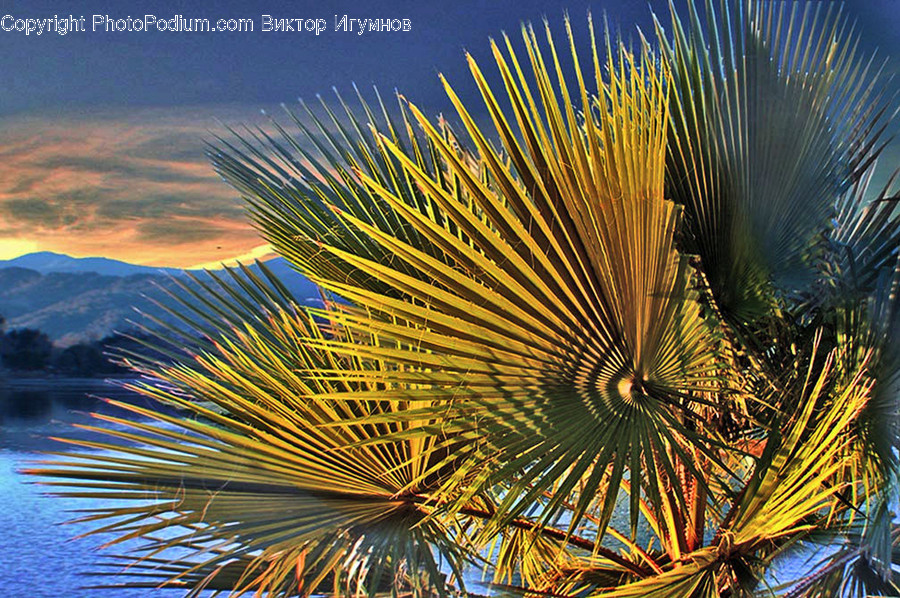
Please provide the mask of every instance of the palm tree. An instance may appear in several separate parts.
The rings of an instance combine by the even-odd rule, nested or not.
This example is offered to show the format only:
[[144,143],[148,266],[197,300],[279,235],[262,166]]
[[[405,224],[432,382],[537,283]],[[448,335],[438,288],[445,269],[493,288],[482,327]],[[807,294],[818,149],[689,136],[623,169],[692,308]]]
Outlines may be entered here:
[[[127,500],[129,505],[88,514],[101,531],[144,540],[143,550],[127,556],[126,585],[167,584],[197,596],[204,589],[286,596],[316,593],[441,595],[472,592],[470,570],[484,569],[495,585],[516,593],[555,596],[734,596],[768,592],[794,596],[897,594],[897,526],[893,523],[898,451],[898,353],[887,340],[896,333],[900,222],[890,184],[870,202],[868,190],[891,104],[872,64],[859,57],[847,21],[833,5],[708,1],[704,20],[692,5],[684,21],[673,11],[670,32],[657,22],[656,51],[643,36],[637,53],[606,35],[579,54],[569,27],[565,51],[523,27],[524,57],[508,37],[491,46],[504,89],[493,89],[472,57],[468,62],[494,128],[488,134],[445,80],[462,134],[400,97],[399,113],[359,98],[361,117],[341,99],[341,115],[326,106],[294,116],[296,135],[279,124],[218,139],[209,149],[215,169],[242,194],[263,237],[326,294],[324,308],[303,307],[262,265],[185,285],[173,310],[192,329],[157,332],[170,360],[122,356],[149,379],[131,388],[185,413],[118,404],[141,419],[97,417],[118,426],[99,429],[111,442],[69,441],[83,449],[33,471],[56,479],[64,494]],[[806,575],[779,585],[771,570],[805,542],[832,547]],[[564,78],[568,59],[576,80]]]

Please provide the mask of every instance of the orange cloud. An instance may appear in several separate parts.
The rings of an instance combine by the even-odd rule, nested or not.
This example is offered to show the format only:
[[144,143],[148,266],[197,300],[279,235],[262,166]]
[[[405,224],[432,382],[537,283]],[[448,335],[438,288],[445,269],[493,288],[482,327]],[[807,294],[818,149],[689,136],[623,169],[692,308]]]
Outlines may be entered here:
[[[99,113],[54,117],[36,115],[0,120],[0,259],[40,249],[78,256],[103,256],[140,264],[183,267],[220,261],[249,253],[263,243],[245,215],[238,194],[218,178],[204,156],[203,140],[211,137],[213,111],[200,109],[163,111],[148,109],[130,113]],[[225,116],[234,121],[251,112],[233,109]]]

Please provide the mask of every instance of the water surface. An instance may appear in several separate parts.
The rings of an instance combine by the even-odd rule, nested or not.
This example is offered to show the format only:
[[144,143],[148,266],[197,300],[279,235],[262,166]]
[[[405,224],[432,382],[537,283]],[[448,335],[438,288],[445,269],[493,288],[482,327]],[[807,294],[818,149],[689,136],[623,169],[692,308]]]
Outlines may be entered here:
[[50,440],[49,436],[90,437],[90,433],[73,428],[72,424],[103,424],[89,417],[89,411],[112,413],[121,416],[121,412],[91,396],[102,396],[146,404],[147,400],[101,380],[41,379],[15,380],[0,379],[0,562],[4,563],[0,576],[0,596],[22,598],[158,598],[181,596],[183,590],[153,590],[89,589],[84,586],[116,580],[86,576],[102,556],[95,550],[104,540],[99,537],[72,539],[91,528],[90,524],[61,525],[74,516],[71,510],[98,507],[103,502],[92,499],[52,498],[44,495],[48,489],[35,484],[36,478],[22,474],[19,470],[35,460],[48,458],[39,452],[64,449],[62,444]]

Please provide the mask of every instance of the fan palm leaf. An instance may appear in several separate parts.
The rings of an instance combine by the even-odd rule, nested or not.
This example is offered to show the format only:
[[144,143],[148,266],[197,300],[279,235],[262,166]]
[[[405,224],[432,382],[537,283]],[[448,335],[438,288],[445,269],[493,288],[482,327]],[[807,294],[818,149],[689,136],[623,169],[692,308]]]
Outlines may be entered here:
[[[542,140],[527,150],[517,144],[474,60],[469,62],[510,157],[506,162],[491,148],[449,86],[448,91],[488,173],[482,178],[414,107],[410,108],[452,177],[460,180],[460,192],[450,193],[387,138],[381,140],[407,174],[466,238],[439,239],[440,229],[370,177],[360,175],[365,184],[456,264],[451,268],[418,247],[338,209],[337,217],[391,251],[396,260],[388,265],[323,244],[323,250],[404,294],[399,300],[310,272],[311,279],[366,310],[365,314],[349,314],[341,321],[378,337],[379,345],[322,341],[316,348],[394,364],[404,375],[394,378],[394,367],[374,374],[388,389],[377,393],[386,400],[436,402],[431,415],[447,414],[440,427],[478,440],[456,448],[473,455],[444,489],[444,496],[457,496],[456,508],[480,492],[506,481],[512,485],[494,515],[499,527],[522,515],[548,489],[554,494],[543,506],[542,521],[552,519],[562,501],[578,493],[572,527],[600,495],[600,531],[611,515],[625,471],[632,471],[632,524],[637,524],[638,497],[648,492],[651,506],[662,520],[660,487],[672,487],[672,497],[683,497],[679,473],[697,449],[716,462],[696,410],[715,401],[709,391],[722,386],[726,349],[693,288],[692,268],[673,245],[679,213],[662,195],[666,130],[666,73],[647,54],[637,60],[623,49],[611,53],[607,67],[611,74],[593,95],[579,79],[585,120],[561,112],[553,88],[565,95],[565,80],[552,85],[549,73],[561,71],[550,39],[554,69],[545,66],[534,31],[525,30],[526,46],[542,97],[543,113],[527,108],[522,98],[532,93],[521,79],[514,83],[507,61],[494,46],[499,67],[509,76],[509,98],[522,112],[519,135]],[[700,484],[706,484],[706,473],[687,465]],[[477,468],[481,473],[473,484],[467,478]],[[422,276],[407,275],[404,268],[415,268]],[[595,51],[593,59],[598,77],[601,68]]]
[[672,136],[668,158],[671,199],[685,206],[689,248],[698,254],[720,307],[736,323],[751,322],[771,308],[775,290],[790,294],[810,282],[809,252],[821,232],[828,229],[835,210],[834,202],[868,170],[881,148],[888,88],[878,84],[877,65],[861,60],[849,22],[833,4],[759,2],[717,3],[706,0],[706,18],[711,32],[706,36],[694,3],[689,3],[689,26],[671,9],[673,29],[670,37],[658,26],[660,45],[673,71]]
[[[66,441],[94,451],[47,461],[37,473],[59,479],[58,485],[77,489],[60,491],[64,495],[133,501],[139,506],[113,508],[86,516],[84,520],[104,524],[96,531],[118,533],[116,543],[138,536],[156,538],[142,546],[138,565],[151,562],[157,553],[177,548],[186,554],[167,575],[155,573],[160,580],[201,589],[222,585],[221,574],[230,579],[241,570],[233,588],[279,596],[317,589],[327,577],[337,588],[345,585],[373,592],[394,582],[392,570],[410,573],[397,586],[412,584],[417,591],[444,590],[443,575],[432,549],[458,573],[469,553],[453,539],[455,533],[436,520],[424,521],[428,511],[420,492],[408,487],[415,481],[425,491],[420,472],[428,469],[430,442],[420,440],[347,449],[360,441],[404,429],[403,424],[329,426],[325,425],[396,408],[382,401],[328,402],[309,400],[313,396],[334,391],[336,385],[297,375],[301,370],[349,367],[308,347],[323,334],[321,327],[286,298],[271,301],[268,312],[258,303],[255,319],[245,319],[240,327],[222,325],[217,313],[242,311],[229,287],[197,282],[216,311],[205,311],[205,322],[218,324],[219,331],[208,329],[207,347],[196,347],[191,362],[169,366],[138,359],[133,363],[167,384],[136,383],[130,389],[183,411],[176,415],[119,402],[112,403],[147,422],[96,414],[107,426],[86,428],[112,438],[110,442],[88,440]],[[275,290],[247,272],[240,279],[246,288],[275,297]],[[191,293],[185,293],[182,300],[187,307]],[[140,565],[133,571],[148,575]]]

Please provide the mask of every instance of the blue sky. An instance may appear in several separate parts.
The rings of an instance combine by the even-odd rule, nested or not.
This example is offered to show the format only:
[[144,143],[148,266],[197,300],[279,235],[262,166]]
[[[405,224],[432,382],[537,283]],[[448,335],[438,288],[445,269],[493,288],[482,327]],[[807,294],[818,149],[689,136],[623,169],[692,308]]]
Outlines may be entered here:
[[[23,32],[0,30],[0,182],[0,260],[35,250],[52,250],[77,255],[101,255],[141,263],[188,266],[246,254],[261,245],[256,234],[247,223],[235,193],[222,184],[206,164],[201,141],[222,130],[216,119],[233,124],[259,121],[259,110],[275,110],[280,103],[331,95],[332,86],[350,94],[353,81],[365,89],[376,84],[383,93],[398,89],[429,113],[451,112],[436,75],[441,72],[478,106],[463,55],[466,49],[487,66],[489,62],[488,37],[517,32],[519,23],[548,17],[557,35],[562,36],[562,15],[567,9],[579,36],[586,37],[586,13],[607,14],[612,25],[627,36],[651,29],[651,7],[664,15],[667,11],[664,1],[552,2],[530,0],[465,2],[382,1],[359,3],[328,1],[250,2],[5,1],[0,12],[11,19],[84,17],[87,31],[26,36]],[[863,52],[895,55],[894,71],[900,58],[900,0],[860,0],[845,3],[847,12],[858,21]],[[116,19],[154,17],[167,20],[174,17],[253,20],[254,32],[92,32],[94,14]],[[335,15],[353,18],[410,19],[409,32],[334,32]],[[323,33],[262,31],[263,17],[324,20],[327,26]]]
[[[558,25],[566,7],[575,21],[582,21],[590,7],[599,15],[606,9],[613,20],[629,28],[638,23],[650,27],[650,9],[642,2],[587,3],[582,1],[559,3],[531,0],[464,2],[381,1],[361,3],[319,1],[265,2],[57,2],[4,2],[3,12],[17,16],[84,15],[89,29],[92,14],[121,18],[148,14],[167,19],[179,14],[197,18],[254,19],[254,33],[95,33],[32,37],[5,34],[0,37],[4,68],[18,67],[15,77],[0,89],[0,113],[67,107],[122,106],[177,106],[216,103],[254,105],[275,103],[330,90],[331,86],[348,87],[350,82],[419,91],[429,103],[440,101],[435,75],[439,70],[456,79],[466,76],[463,49],[486,55],[488,37],[515,30],[522,20],[538,21],[544,14]],[[335,15],[362,18],[407,18],[413,26],[408,33],[334,32]],[[293,32],[262,32],[262,15],[286,18],[323,18],[329,27],[320,36]]]

